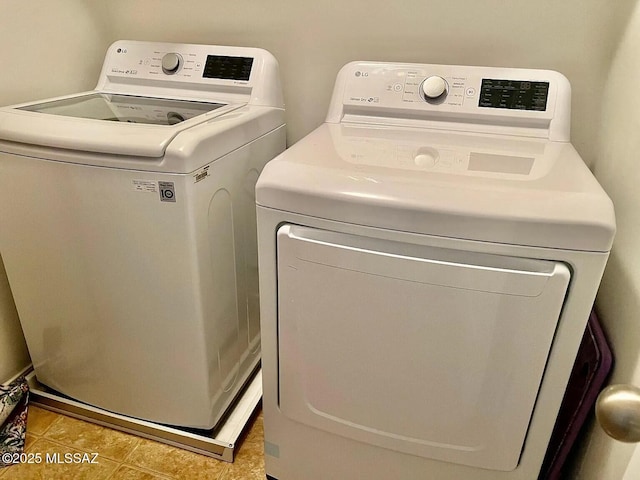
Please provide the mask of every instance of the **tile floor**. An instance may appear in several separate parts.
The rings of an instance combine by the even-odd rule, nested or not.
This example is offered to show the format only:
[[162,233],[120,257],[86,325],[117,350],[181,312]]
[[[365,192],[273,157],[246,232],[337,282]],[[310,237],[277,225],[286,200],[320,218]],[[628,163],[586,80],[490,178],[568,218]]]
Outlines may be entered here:
[[[264,480],[263,441],[264,436],[262,412],[254,416],[245,435],[240,441],[240,447],[232,464],[93,424],[48,411],[34,406],[29,407],[25,452],[33,454],[40,453],[41,463],[15,465],[0,469],[0,480],[85,480],[171,480],[175,479],[240,480]],[[66,454],[75,453],[77,458],[83,458],[82,453],[97,453],[97,464],[89,463],[45,463],[46,453],[58,453],[63,461]],[[39,458],[35,454],[30,458]]]

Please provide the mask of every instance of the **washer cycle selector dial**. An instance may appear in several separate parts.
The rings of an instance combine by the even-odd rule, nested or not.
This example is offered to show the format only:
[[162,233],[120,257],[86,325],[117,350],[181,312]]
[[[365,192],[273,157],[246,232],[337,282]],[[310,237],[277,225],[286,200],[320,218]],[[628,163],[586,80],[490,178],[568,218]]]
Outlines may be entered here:
[[177,73],[182,65],[183,61],[182,57],[176,53],[168,53],[163,56],[162,61],[162,69],[165,74],[170,75]]
[[428,102],[437,102],[445,99],[448,91],[448,85],[445,79],[439,76],[430,76],[423,81],[420,87],[420,91],[424,99]]

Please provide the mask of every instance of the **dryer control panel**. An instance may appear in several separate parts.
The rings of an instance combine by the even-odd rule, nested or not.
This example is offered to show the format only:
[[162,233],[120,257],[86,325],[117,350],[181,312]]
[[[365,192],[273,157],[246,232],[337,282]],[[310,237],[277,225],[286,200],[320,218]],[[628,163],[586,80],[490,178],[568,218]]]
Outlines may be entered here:
[[349,122],[401,124],[486,133],[512,134],[568,141],[570,121],[570,84],[563,75],[555,71],[438,65],[353,62],[346,65],[339,73],[327,120],[332,123]]

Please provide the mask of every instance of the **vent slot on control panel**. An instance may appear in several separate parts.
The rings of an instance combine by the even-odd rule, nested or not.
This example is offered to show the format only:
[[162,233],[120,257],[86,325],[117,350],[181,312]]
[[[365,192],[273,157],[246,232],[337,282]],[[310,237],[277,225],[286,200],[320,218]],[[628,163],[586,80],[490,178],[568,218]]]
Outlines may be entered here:
[[340,123],[348,123],[374,125],[404,126],[422,128],[427,128],[484,133],[492,133],[497,126],[502,134],[511,134],[539,138],[546,138],[550,127],[551,119],[547,118],[517,117],[495,115],[496,109],[486,109],[493,114],[476,113],[472,115],[450,112],[392,108],[377,108],[373,106],[366,106],[344,105],[342,118]]

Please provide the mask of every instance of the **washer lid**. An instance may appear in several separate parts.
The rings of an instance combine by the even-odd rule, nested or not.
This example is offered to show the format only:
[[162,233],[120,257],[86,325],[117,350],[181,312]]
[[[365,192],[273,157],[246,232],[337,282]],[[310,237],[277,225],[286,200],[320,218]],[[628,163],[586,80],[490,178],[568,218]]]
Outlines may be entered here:
[[146,97],[90,91],[84,93],[24,104],[0,109],[0,139],[25,144],[91,152],[146,157],[162,157],[170,141],[179,133],[191,127],[239,108],[243,105]]
[[610,251],[615,231],[613,204],[570,143],[501,135],[470,134],[420,129],[340,124],[324,124],[267,165],[259,178],[256,195],[257,203],[262,206],[343,222],[418,233],[500,243],[591,251]]
[[226,105],[222,103],[216,103],[158,98],[142,97],[138,96],[94,92],[81,95],[33,104],[17,108],[21,110],[70,117],[119,122],[158,125],[175,125],[195,116],[215,110]]

